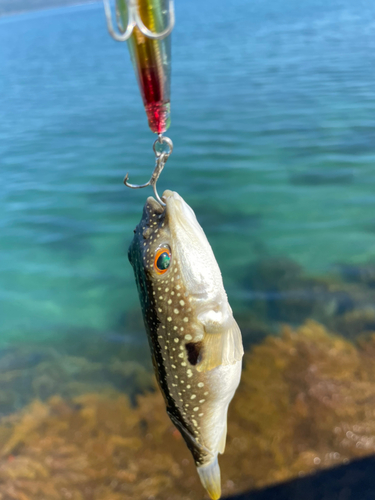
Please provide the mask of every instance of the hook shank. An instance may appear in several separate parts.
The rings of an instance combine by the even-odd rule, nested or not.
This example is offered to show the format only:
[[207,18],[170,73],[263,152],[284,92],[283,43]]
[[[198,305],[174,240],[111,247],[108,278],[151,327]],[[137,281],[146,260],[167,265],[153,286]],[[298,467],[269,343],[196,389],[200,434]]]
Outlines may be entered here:
[[[160,205],[165,206],[165,203],[161,199],[157,191],[156,184],[163,169],[167,161],[173,150],[173,144],[170,138],[159,135],[158,139],[154,143],[153,147],[156,158],[156,164],[153,172],[150,179],[147,183],[140,185],[131,184],[128,182],[129,174],[127,173],[124,179],[124,184],[128,187],[134,189],[140,189],[148,186],[152,186],[154,191],[155,196]],[[156,143],[164,143],[168,146],[168,150],[160,152],[156,148]]]

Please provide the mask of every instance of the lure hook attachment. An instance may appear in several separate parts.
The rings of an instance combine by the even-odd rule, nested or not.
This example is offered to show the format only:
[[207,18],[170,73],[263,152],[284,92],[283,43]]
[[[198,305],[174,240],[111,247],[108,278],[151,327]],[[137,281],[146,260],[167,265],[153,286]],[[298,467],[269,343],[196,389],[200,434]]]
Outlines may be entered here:
[[121,22],[121,17],[119,11],[117,0],[116,0],[116,24],[120,33],[115,31],[112,20],[112,14],[110,4],[110,0],[103,0],[106,19],[107,21],[107,27],[110,34],[116,41],[124,42],[129,39],[132,34],[135,27],[137,27],[144,36],[153,40],[160,40],[168,36],[172,32],[175,22],[174,4],[173,0],[169,0],[168,6],[169,18],[169,23],[167,27],[159,33],[149,30],[142,21],[137,3],[138,0],[124,0],[126,4],[128,13],[128,22],[126,28]]
[[[150,179],[147,183],[140,185],[131,184],[128,182],[129,174],[127,173],[124,179],[124,184],[128,187],[134,189],[139,189],[144,188],[148,186],[152,186],[156,198],[160,205],[164,207],[166,206],[159,196],[157,191],[156,184],[161,173],[167,161],[173,150],[173,144],[171,139],[167,137],[162,136],[160,133],[158,139],[154,143],[153,148],[156,158],[156,164],[154,170]],[[167,145],[169,149],[165,151],[159,151],[156,145],[164,143]]]

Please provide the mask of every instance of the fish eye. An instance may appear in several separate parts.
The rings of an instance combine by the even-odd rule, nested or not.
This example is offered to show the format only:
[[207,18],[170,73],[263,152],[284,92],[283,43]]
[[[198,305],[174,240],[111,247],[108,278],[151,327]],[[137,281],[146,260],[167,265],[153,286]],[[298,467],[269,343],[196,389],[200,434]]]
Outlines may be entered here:
[[154,261],[154,267],[157,273],[161,275],[165,273],[168,269],[170,265],[171,259],[171,252],[169,248],[170,247],[162,247],[157,250]]

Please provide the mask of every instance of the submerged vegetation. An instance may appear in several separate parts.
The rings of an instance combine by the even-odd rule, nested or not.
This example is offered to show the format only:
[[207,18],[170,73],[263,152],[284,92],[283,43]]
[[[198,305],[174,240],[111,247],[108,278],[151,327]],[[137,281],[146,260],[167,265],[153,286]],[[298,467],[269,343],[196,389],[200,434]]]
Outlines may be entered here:
[[[261,487],[375,453],[375,308],[374,266],[339,266],[334,279],[306,276],[298,265],[286,259],[267,259],[249,267],[243,277],[242,288],[249,300],[235,311],[243,333],[246,351],[241,384],[230,407],[226,453],[221,458],[223,495]],[[60,336],[54,348],[36,344],[5,347],[0,351],[0,500],[153,500],[199,500],[205,497],[193,462],[181,436],[167,417],[164,403],[153,378],[145,336],[139,334],[140,342],[129,349],[128,338],[114,335],[102,337],[73,332],[68,339]],[[120,320],[128,332],[139,332],[143,329],[138,311]]]
[[[375,452],[375,334],[359,339],[356,346],[342,337],[330,333],[321,325],[313,321],[308,321],[297,329],[285,326],[280,337],[269,336],[246,354],[242,382],[230,408],[227,449],[221,458],[224,494],[259,487],[340,463]],[[204,497],[194,465],[179,433],[168,420],[160,391],[149,391],[136,397],[135,403],[113,386],[100,387],[82,387],[71,394],[55,395],[44,400],[36,397],[22,410],[3,416],[0,422],[0,500],[37,500],[114,500],[139,499],[198,500]],[[2,374],[3,380],[7,374],[10,382],[13,376],[11,370]],[[93,374],[98,367],[89,364],[89,372]],[[72,383],[77,374],[71,370]],[[137,390],[146,390],[141,384]]]

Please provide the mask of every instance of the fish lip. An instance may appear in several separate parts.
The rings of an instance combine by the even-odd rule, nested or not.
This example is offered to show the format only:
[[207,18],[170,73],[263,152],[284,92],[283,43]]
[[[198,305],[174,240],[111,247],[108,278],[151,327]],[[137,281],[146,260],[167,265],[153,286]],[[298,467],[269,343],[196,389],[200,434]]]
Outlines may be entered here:
[[177,227],[178,223],[186,228],[194,227],[193,231],[202,231],[202,230],[196,218],[195,214],[193,210],[183,199],[177,192],[166,190],[163,194],[162,198],[166,204],[166,214],[168,219],[169,225],[171,228]]
[[156,199],[151,196],[149,196],[146,201],[144,208],[144,214],[147,218],[148,219],[153,215],[155,214],[160,215],[165,211],[165,207],[162,206]]

